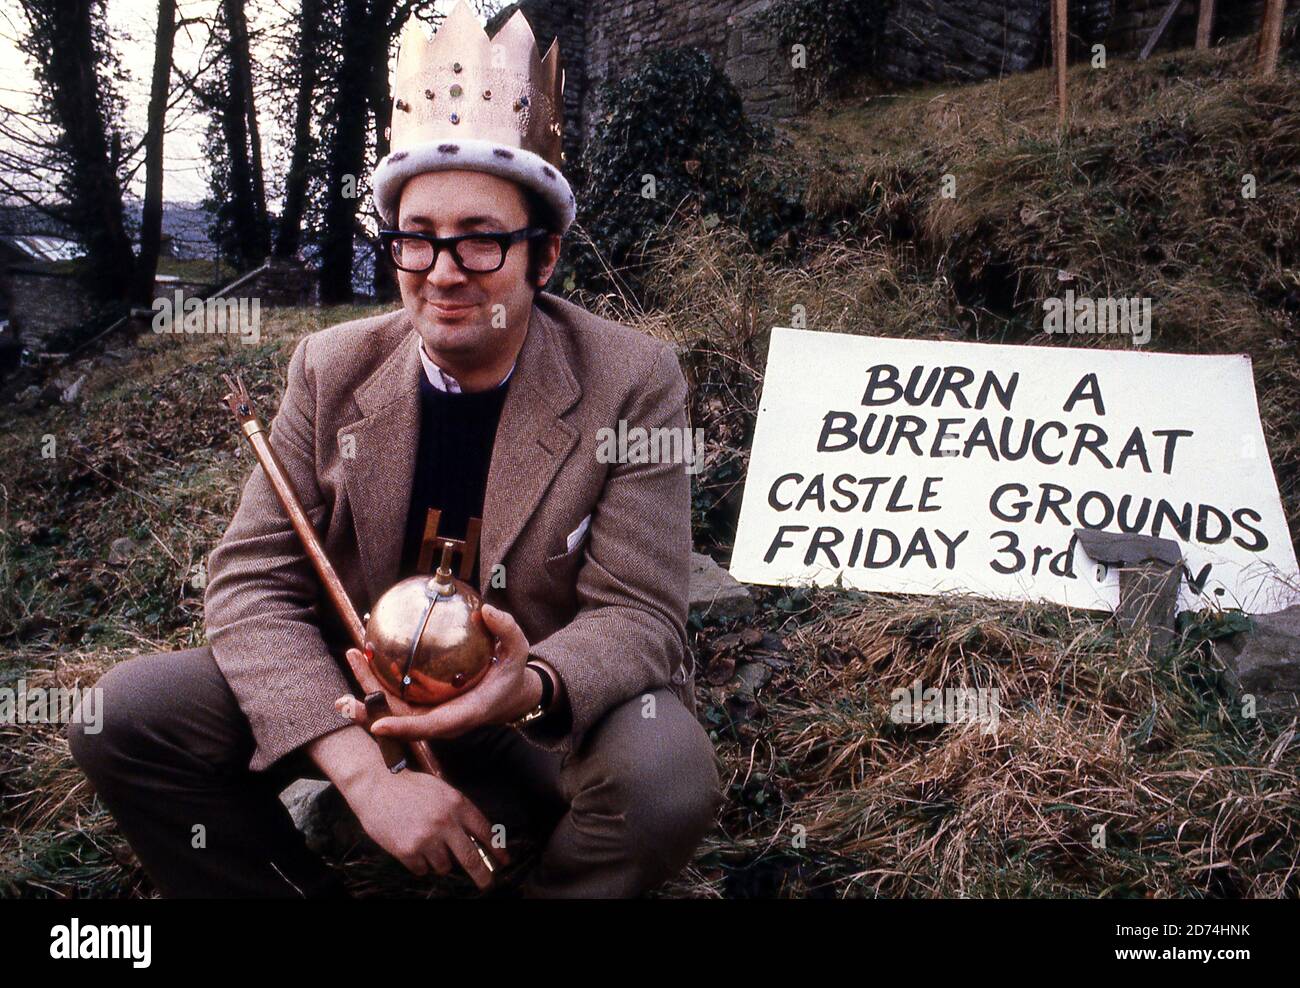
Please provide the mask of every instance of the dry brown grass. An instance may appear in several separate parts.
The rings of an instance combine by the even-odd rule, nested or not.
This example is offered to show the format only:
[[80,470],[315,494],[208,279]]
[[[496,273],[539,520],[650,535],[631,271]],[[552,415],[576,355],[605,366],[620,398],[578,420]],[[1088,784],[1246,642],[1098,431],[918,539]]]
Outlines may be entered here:
[[[719,836],[712,840],[695,878],[672,891],[688,895],[1276,897],[1300,892],[1300,787],[1294,723],[1279,732],[1242,718],[1220,681],[1221,670],[1210,652],[1189,643],[1172,658],[1148,659],[1141,641],[1117,637],[1108,622],[1062,609],[957,598],[903,598],[816,591],[803,614],[784,623],[791,668],[775,674],[756,713],[741,723],[721,714],[716,731],[732,794]],[[1000,713],[995,731],[984,723],[900,724],[891,719],[892,691],[922,686],[998,689]],[[714,712],[726,710],[728,686],[708,690]]]
[[[89,371],[83,404],[51,407],[19,419],[0,438],[0,457],[7,466],[0,501],[0,687],[90,687],[115,661],[146,652],[188,647],[202,639],[202,589],[194,584],[196,567],[227,526],[249,464],[219,402],[222,372],[239,371],[269,414],[277,404],[291,347],[306,332],[365,313],[363,309],[270,310],[263,319],[263,344],[250,348],[226,337],[143,336],[130,365],[103,363]],[[0,895],[138,895],[149,888],[129,850],[70,758],[61,726],[40,724],[0,724]],[[132,539],[138,548],[126,565],[109,565],[109,546],[123,536]],[[56,440],[52,459],[40,456],[45,436]]]

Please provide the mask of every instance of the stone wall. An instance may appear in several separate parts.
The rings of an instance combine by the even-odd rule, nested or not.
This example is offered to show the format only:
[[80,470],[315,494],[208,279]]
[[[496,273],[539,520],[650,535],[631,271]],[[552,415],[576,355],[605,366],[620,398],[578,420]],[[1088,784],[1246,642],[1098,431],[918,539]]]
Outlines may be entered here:
[[579,131],[584,135],[599,112],[598,90],[602,81],[622,77],[630,60],[652,48],[692,46],[706,50],[739,89],[747,112],[762,119],[789,117],[795,110],[793,80],[788,60],[777,48],[776,40],[754,19],[774,0],[523,0],[498,14],[489,24],[489,32],[518,6],[524,10],[543,50],[558,33],[566,74],[566,121],[576,141],[571,151],[566,138],[566,154],[576,150]]
[[[565,75],[564,100],[564,154],[571,160],[575,159],[584,133],[583,96],[587,89],[586,44],[585,36],[587,0],[547,0],[536,2],[525,1],[522,6],[532,28],[542,56],[558,36],[560,46],[561,62]],[[486,30],[491,36],[521,5],[517,3],[511,3],[487,22]]]
[[318,303],[318,279],[315,272],[296,260],[268,258],[267,262],[249,279],[239,284],[237,290],[230,291],[229,287],[225,290],[238,297],[258,298],[261,306],[297,306]]
[[[1158,24],[1169,4],[1169,0],[1114,0],[1113,24],[1105,40],[1109,51],[1138,52],[1144,46],[1151,32]],[[1259,31],[1266,0],[1218,0],[1214,36],[1216,40],[1226,36],[1235,36],[1248,31]],[[1158,46],[1157,51],[1194,44],[1199,3],[1194,0],[1185,0]]]
[[[1042,67],[1050,61],[1050,0],[896,0],[884,30],[877,69],[880,76],[900,82],[937,81],[972,81]],[[1094,43],[1105,43],[1109,55],[1132,56],[1139,53],[1169,6],[1170,0],[1069,0],[1071,58],[1087,58]],[[1258,29],[1265,0],[1220,0],[1215,25],[1215,39]],[[1199,5],[1195,0],[1184,0],[1156,50],[1193,45]]]
[[959,80],[970,81],[1031,69],[1041,63],[1048,11],[1047,0],[896,0],[882,32],[876,71],[885,78],[900,82]]
[[34,267],[12,266],[6,272],[11,299],[10,317],[15,338],[20,346],[36,351],[46,350],[47,341],[62,329],[80,324],[94,317],[96,309],[73,277],[67,274],[44,271]]
[[691,46],[703,49],[738,87],[747,112],[757,117],[786,117],[794,112],[793,83],[787,59],[778,51],[775,39],[757,23],[756,16],[771,5],[772,0],[700,0],[691,3],[680,0],[592,0],[587,4],[585,46],[588,89],[583,98],[584,116],[588,120],[597,113],[597,89],[602,81],[623,76],[629,61],[652,47]]
[[[44,270],[36,266],[14,265],[5,271],[10,301],[11,328],[15,342],[22,347],[38,352],[47,350],[49,340],[63,330],[78,326],[96,317],[100,313],[71,274]],[[317,300],[315,274],[298,262],[273,260],[239,283],[237,290],[229,293],[237,297],[258,298],[260,306],[315,304]],[[185,298],[195,294],[205,298],[211,291],[211,285],[160,275],[154,287],[154,298],[174,299],[177,291]]]
[[[525,11],[544,49],[558,35],[566,71],[566,152],[571,159],[599,113],[597,90],[603,81],[623,75],[630,60],[654,46],[695,46],[707,51],[740,91],[747,113],[760,118],[782,119],[796,112],[795,77],[787,52],[754,19],[775,0],[524,0],[510,6],[489,23],[489,32],[519,6]],[[1050,0],[894,0],[878,46],[876,73],[899,83],[978,80],[1041,67],[1050,61]],[[1104,42],[1112,55],[1130,56],[1139,52],[1166,9],[1170,0],[1069,0],[1073,58],[1086,57],[1093,43]],[[1215,39],[1257,30],[1265,0],[1219,0]],[[1190,45],[1194,40],[1198,3],[1185,0],[1159,49]]]

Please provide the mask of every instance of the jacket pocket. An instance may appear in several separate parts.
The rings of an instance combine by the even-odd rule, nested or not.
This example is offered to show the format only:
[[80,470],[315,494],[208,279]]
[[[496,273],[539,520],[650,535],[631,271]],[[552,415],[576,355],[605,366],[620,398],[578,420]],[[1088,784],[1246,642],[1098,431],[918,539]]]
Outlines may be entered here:
[[579,544],[570,550],[549,556],[544,560],[543,569],[546,585],[546,592],[553,600],[570,609],[575,608],[577,597],[576,576],[584,551],[584,546]]
[[545,569],[548,574],[562,574],[576,568],[577,563],[583,555],[583,546],[580,544],[569,550],[546,557],[544,564]]

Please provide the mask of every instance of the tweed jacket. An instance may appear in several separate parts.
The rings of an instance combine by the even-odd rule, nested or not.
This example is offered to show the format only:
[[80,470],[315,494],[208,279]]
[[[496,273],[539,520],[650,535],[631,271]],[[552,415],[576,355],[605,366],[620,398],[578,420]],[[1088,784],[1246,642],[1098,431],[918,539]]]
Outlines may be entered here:
[[[613,705],[657,687],[669,687],[694,711],[693,670],[685,627],[691,539],[689,477],[682,463],[601,462],[599,430],[674,427],[686,435],[686,383],[673,347],[546,293],[538,294],[506,396],[490,463],[480,543],[480,589],[486,601],[512,614],[529,640],[532,655],[548,661],[562,678],[573,716],[558,730],[544,718],[523,727],[530,741],[549,750],[570,751]],[[403,310],[334,326],[302,339],[291,358],[284,394],[269,437],[358,613],[363,613],[396,581],[419,439],[421,368],[415,328]],[[333,701],[352,687],[341,656],[344,645],[323,590],[260,465],[250,475],[229,528],[209,557],[205,628],[215,659],[250,723],[255,744],[249,768],[256,771],[342,725]]]

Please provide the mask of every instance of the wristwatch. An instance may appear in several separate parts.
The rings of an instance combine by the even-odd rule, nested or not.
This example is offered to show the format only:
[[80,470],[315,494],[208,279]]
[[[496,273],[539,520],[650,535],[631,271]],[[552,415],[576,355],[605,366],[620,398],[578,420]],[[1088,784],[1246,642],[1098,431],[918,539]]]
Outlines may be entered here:
[[550,675],[540,663],[530,661],[526,663],[526,668],[531,668],[536,671],[542,681],[542,694],[536,707],[510,722],[510,726],[517,728],[542,717],[547,713],[554,699],[554,685]]

